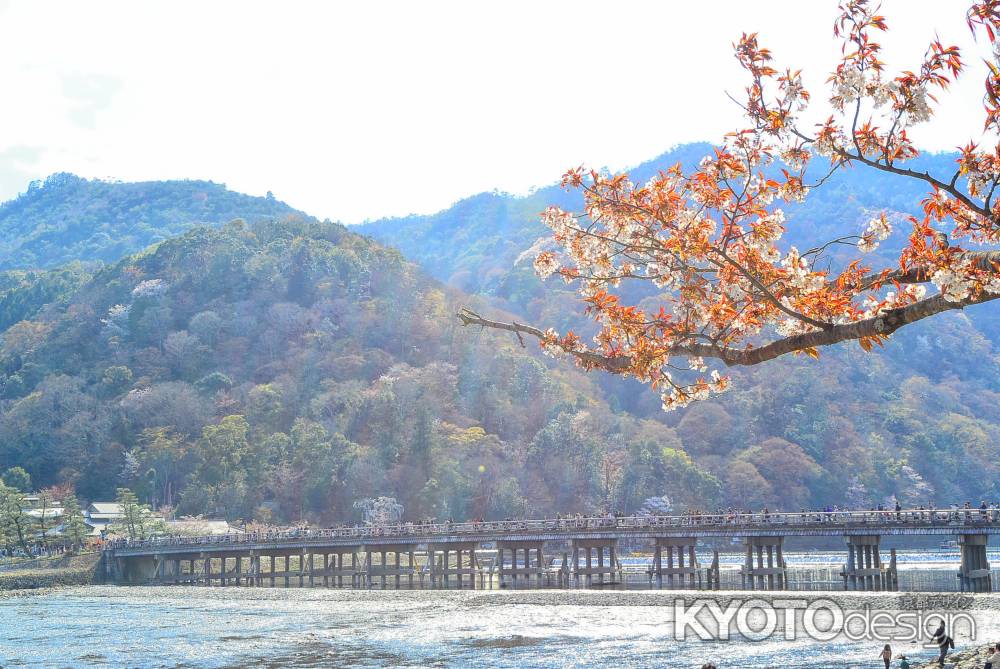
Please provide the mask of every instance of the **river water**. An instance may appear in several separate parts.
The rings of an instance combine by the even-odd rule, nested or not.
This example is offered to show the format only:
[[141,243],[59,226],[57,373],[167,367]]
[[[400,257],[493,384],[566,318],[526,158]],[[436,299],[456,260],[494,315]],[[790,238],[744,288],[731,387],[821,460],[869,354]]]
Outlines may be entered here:
[[[520,669],[530,667],[697,667],[711,659],[720,667],[844,668],[873,666],[882,642],[840,638],[820,644],[808,638],[786,640],[781,633],[757,642],[737,636],[730,641],[675,640],[674,593],[570,591],[414,592],[289,589],[89,586],[0,599],[0,664],[4,667],[233,667],[471,667]],[[977,640],[1000,638],[1000,599],[990,596],[950,597],[954,606],[973,606]],[[845,606],[895,610],[899,595],[842,595]],[[914,643],[896,643],[895,648],[916,658],[932,655]],[[974,642],[956,626],[959,649]]]
[[[719,667],[815,669],[882,666],[876,659],[883,641],[841,635],[819,643],[803,633],[803,624],[782,620],[772,635],[753,641],[736,629],[729,640],[676,639],[677,597],[687,598],[689,604],[705,597],[742,601],[754,598],[827,598],[845,611],[913,611],[962,613],[972,618],[976,630],[956,624],[954,633],[959,649],[977,643],[1000,640],[1000,596],[941,594],[930,597],[900,593],[713,593],[631,590],[370,591],[307,589],[92,586],[26,593],[0,593],[0,667],[126,667],[149,668],[326,667],[571,668],[594,667],[650,668],[698,667],[711,660]],[[934,552],[900,553],[900,569],[938,569],[952,580],[958,554]],[[833,565],[841,558],[838,554],[790,554],[792,567]],[[912,641],[897,641],[892,646],[913,658],[930,658],[933,652]],[[754,609],[748,619],[759,630],[767,616]],[[796,638],[785,639],[791,627]]]

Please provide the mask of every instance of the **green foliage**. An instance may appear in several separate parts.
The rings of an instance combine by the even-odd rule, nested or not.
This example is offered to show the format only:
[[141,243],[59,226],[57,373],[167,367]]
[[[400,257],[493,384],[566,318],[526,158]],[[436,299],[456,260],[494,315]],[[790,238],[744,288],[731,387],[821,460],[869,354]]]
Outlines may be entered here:
[[30,474],[19,466],[15,466],[7,469],[0,478],[5,485],[21,492],[28,492],[32,490]]
[[64,500],[63,527],[63,537],[69,541],[71,547],[75,550],[81,549],[88,532],[80,505],[75,495],[71,495]]
[[114,521],[110,527],[111,534],[135,540],[140,540],[162,533],[164,529],[162,520],[152,516],[149,505],[140,503],[136,494],[128,488],[117,488],[116,503],[120,506],[122,517]]
[[27,512],[23,494],[16,489],[8,487],[0,482],[0,538],[8,550],[15,545],[25,554],[29,554],[29,545],[33,542],[35,521]]
[[[21,466],[39,487],[68,482],[86,500],[107,500],[127,485],[141,504],[176,507],[178,512],[280,522],[353,520],[353,500],[390,494],[403,502],[408,518],[491,518],[611,509],[635,512],[648,497],[667,496],[677,509],[729,505],[787,508],[907,495],[918,503],[997,496],[1000,378],[994,347],[1000,323],[976,312],[901,331],[884,351],[870,356],[850,346],[830,351],[818,364],[792,359],[735,373],[736,391],[678,414],[664,415],[654,394],[632,382],[580,372],[500,333],[459,330],[453,316],[460,304],[489,299],[519,312],[512,317],[586,329],[586,323],[565,316],[580,306],[568,293],[545,290],[518,256],[545,232],[531,227],[544,203],[571,203],[559,189],[521,200],[495,194],[474,198],[448,213],[422,220],[398,242],[436,274],[491,297],[468,297],[443,288],[393,251],[335,224],[299,219],[196,227],[51,293],[37,292],[0,338],[0,469]],[[853,215],[877,200],[877,184],[847,182],[859,194],[854,205],[825,200],[823,217]],[[20,285],[21,277],[0,273],[0,295]],[[164,193],[154,206],[184,210]],[[690,146],[671,157],[686,160],[703,152]],[[801,228],[789,233],[806,237],[808,217],[798,212]]]
[[133,375],[131,370],[127,366],[117,365],[105,369],[102,375],[101,382],[107,394],[113,396],[117,395],[129,388],[133,380]]
[[[123,257],[201,224],[221,224],[239,217],[251,222],[301,215],[287,205],[274,199],[247,196],[227,190],[224,185],[203,181],[178,181],[123,183],[83,179],[70,174],[60,173],[31,184],[27,192],[0,206],[0,269],[53,267],[76,261],[116,262]],[[8,308],[0,298],[0,323]]]

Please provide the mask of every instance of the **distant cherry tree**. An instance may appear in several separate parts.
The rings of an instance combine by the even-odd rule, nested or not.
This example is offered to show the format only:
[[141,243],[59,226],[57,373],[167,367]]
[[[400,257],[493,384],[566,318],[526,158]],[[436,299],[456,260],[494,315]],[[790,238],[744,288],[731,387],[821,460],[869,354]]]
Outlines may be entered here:
[[[820,347],[853,340],[868,352],[905,325],[1000,297],[1000,192],[1000,152],[971,142],[962,149],[953,174],[934,175],[907,167],[918,154],[906,131],[933,118],[936,91],[944,90],[966,70],[959,48],[932,41],[917,67],[894,75],[886,73],[876,36],[887,30],[886,21],[867,0],[843,2],[833,30],[845,54],[829,76],[828,119],[812,128],[801,119],[813,101],[798,70],[774,68],[770,51],[759,44],[757,34],[745,34],[733,46],[749,81],[740,104],[748,124],[734,132],[690,173],[675,165],[642,184],[632,183],[626,174],[607,175],[577,167],[563,175],[563,186],[583,192],[584,210],[577,214],[550,206],[542,216],[560,250],[538,253],[534,265],[540,278],[557,275],[577,287],[599,330],[590,344],[577,334],[488,319],[467,308],[458,315],[463,324],[498,328],[537,338],[547,354],[572,356],[580,366],[636,378],[660,390],[665,411],[728,389],[731,379],[710,366],[756,365],[790,353],[818,357]],[[830,239],[816,239],[804,250],[781,243],[785,227],[781,203],[800,202],[834,172],[857,165],[928,185],[922,216],[907,218],[908,240],[895,262],[880,266],[870,253],[893,232],[893,223],[884,211],[873,217],[861,233],[847,229]],[[992,46],[984,88],[984,134],[995,141],[1000,128],[1000,0],[979,0],[966,12],[969,29]],[[612,291],[624,281],[650,282],[661,294],[658,309],[641,308]],[[833,266],[828,263],[832,247],[850,247],[850,258]],[[822,174],[809,183],[805,168],[822,156]]]

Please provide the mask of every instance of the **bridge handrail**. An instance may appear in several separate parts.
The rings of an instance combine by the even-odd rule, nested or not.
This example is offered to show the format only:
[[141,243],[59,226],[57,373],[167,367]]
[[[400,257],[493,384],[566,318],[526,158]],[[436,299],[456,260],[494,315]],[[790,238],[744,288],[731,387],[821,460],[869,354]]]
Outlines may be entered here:
[[341,527],[317,529],[306,528],[277,531],[198,536],[161,536],[140,540],[116,540],[109,542],[107,548],[129,550],[159,547],[210,546],[223,544],[274,543],[293,541],[311,542],[326,539],[366,539],[392,537],[429,539],[461,535],[566,533],[619,529],[645,530],[690,528],[693,532],[700,529],[724,528],[751,529],[782,527],[808,528],[813,527],[901,526],[924,527],[979,525],[1000,522],[1000,509],[912,509],[873,511],[823,511],[730,513],[679,515],[587,516],[541,519],[423,523],[410,522],[384,526]]

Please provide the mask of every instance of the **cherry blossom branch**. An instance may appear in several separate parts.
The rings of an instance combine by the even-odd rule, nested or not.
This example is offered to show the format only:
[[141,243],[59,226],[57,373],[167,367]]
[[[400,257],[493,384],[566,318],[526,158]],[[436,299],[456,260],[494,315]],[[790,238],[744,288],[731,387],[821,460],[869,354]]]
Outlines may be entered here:
[[[889,309],[871,318],[856,322],[832,326],[831,328],[782,338],[755,348],[736,349],[709,344],[688,343],[669,346],[668,354],[718,359],[728,366],[753,366],[792,353],[811,350],[845,341],[887,337],[906,325],[949,311],[1000,299],[1000,294],[983,293],[960,301],[949,301],[939,294],[904,307]],[[574,356],[588,369],[598,368],[616,374],[628,374],[633,361],[628,355],[607,355],[589,350],[567,350],[566,353]],[[487,319],[464,307],[457,315],[463,326],[475,325],[531,335],[543,343],[550,339],[538,328],[513,322],[509,323]]]

